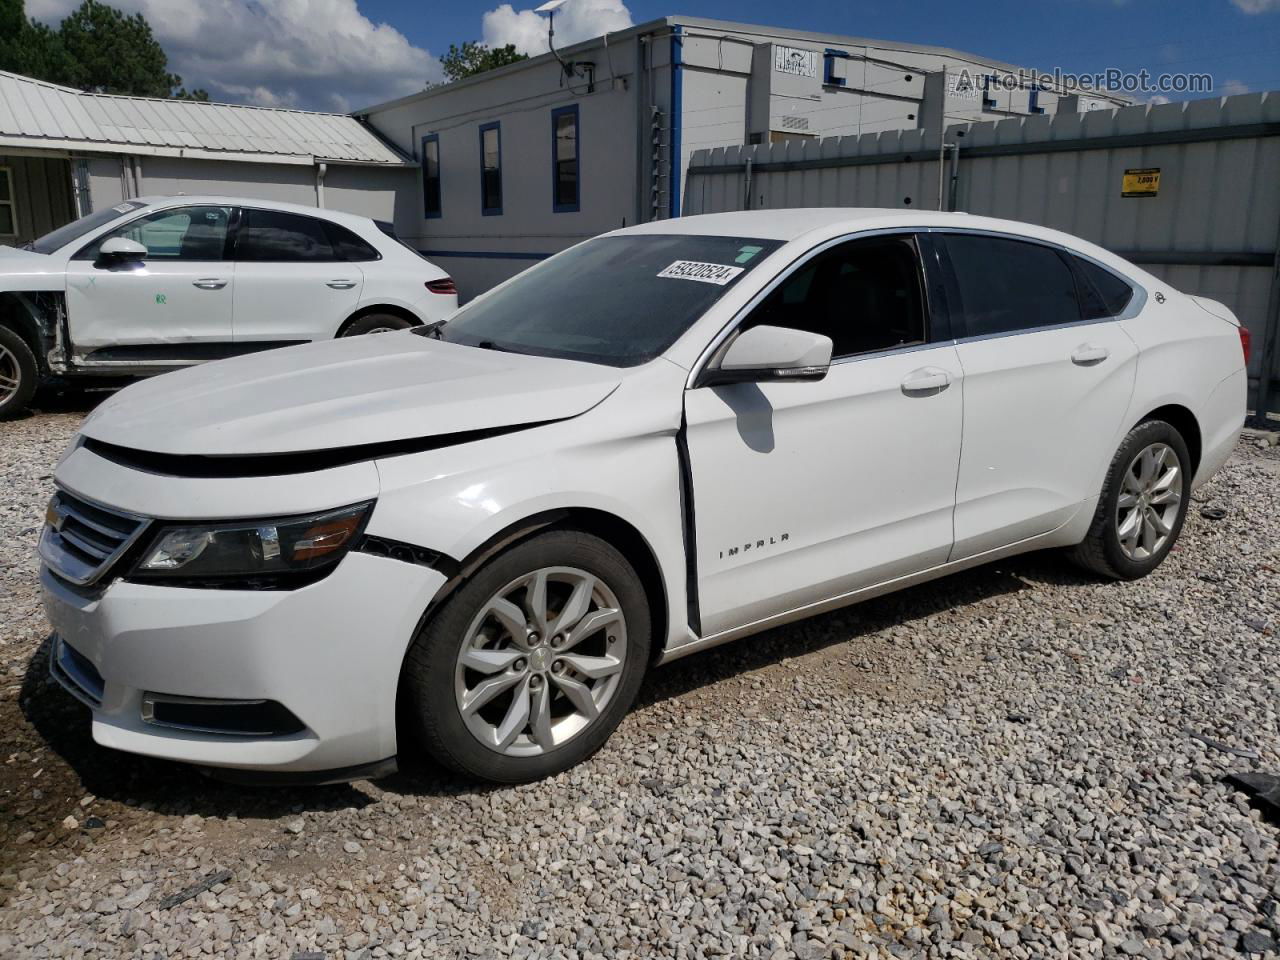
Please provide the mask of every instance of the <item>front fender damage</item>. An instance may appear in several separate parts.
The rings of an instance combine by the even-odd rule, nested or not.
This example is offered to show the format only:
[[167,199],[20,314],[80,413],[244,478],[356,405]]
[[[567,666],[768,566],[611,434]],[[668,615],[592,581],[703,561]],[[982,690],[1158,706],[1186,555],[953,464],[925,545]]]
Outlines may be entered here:
[[27,341],[41,366],[43,372],[51,374],[65,374],[69,367],[67,316],[65,294],[61,291],[0,291],[0,323],[14,329]]

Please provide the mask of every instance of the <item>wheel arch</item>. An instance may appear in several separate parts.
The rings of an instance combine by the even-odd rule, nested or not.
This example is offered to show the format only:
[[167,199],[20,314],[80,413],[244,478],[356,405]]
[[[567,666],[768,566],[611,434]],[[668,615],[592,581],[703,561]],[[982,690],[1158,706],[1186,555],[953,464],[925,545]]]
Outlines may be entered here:
[[1176,403],[1167,403],[1152,410],[1138,420],[1133,426],[1152,421],[1165,421],[1175,428],[1183,438],[1192,461],[1189,475],[1194,477],[1199,468],[1203,451],[1203,439],[1200,424],[1193,412],[1186,406]]
[[398,317],[407,321],[414,326],[421,326],[424,322],[423,318],[412,311],[402,306],[388,303],[375,303],[362,306],[355,311],[342,322],[334,335],[335,338],[342,337],[350,326],[358,320],[369,315],[382,313]]
[[650,610],[654,660],[660,655],[664,647],[669,625],[668,597],[656,551],[644,534],[631,523],[618,515],[594,507],[564,507],[542,511],[512,522],[472,550],[450,573],[449,578],[432,599],[417,627],[416,635],[439,607],[464,583],[488,562],[503,552],[537,534],[555,529],[570,529],[592,534],[619,550],[634,568],[644,587]]
[[[9,328],[20,336],[35,356],[38,370],[43,374],[47,371],[47,360],[46,355],[56,336],[53,324],[36,315],[28,297],[34,294],[23,295],[10,291],[0,291],[0,325]],[[50,292],[49,296],[57,296],[56,292]]]
[[455,565],[447,564],[448,579],[432,598],[423,612],[402,655],[396,683],[396,739],[402,745],[413,725],[406,713],[410,700],[404,689],[406,664],[414,642],[448,598],[490,561],[512,547],[540,533],[558,529],[579,530],[596,536],[618,549],[635,569],[644,588],[650,611],[652,643],[650,653],[650,666],[656,664],[665,650],[669,620],[667,593],[656,552],[642,532],[622,517],[601,509],[585,507],[565,507],[542,511],[512,522],[482,543]]

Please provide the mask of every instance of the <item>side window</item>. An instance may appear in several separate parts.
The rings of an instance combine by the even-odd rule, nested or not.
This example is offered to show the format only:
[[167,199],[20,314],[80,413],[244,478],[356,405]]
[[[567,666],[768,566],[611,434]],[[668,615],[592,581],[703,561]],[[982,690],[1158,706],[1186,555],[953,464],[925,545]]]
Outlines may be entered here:
[[1080,294],[1084,320],[1103,319],[1116,316],[1123,312],[1133,298],[1134,292],[1129,283],[1110,271],[1080,257],[1072,256],[1072,260],[1080,279]]
[[499,124],[496,122],[480,126],[482,215],[500,215],[502,211],[501,140]]
[[146,247],[148,260],[163,261],[220,261],[224,259],[225,244],[232,208],[221,206],[191,206],[158,211],[133,220],[99,237],[76,254],[78,260],[97,260],[100,247],[108,239],[123,238],[135,241]]
[[324,222],[309,216],[269,210],[246,209],[241,220],[236,245],[236,259],[240,261],[271,262],[325,262],[339,259],[327,235]]
[[1074,276],[1064,256],[1048,246],[1012,239],[982,235],[948,234],[945,241],[960,294],[965,336],[981,336],[1077,322],[1082,318]]
[[430,219],[442,216],[442,202],[439,145],[439,135],[430,133],[422,138],[422,149],[421,156],[423,185],[424,217]]
[[374,247],[347,228],[326,220],[324,226],[331,244],[338,258],[349,261],[360,262],[381,260],[381,255]]
[[877,237],[843,243],[814,257],[785,279],[752,313],[743,327],[770,325],[810,331],[832,338],[834,358],[925,342],[927,334],[921,276],[915,241],[910,237]]
[[577,212],[580,208],[579,179],[579,111],[577,104],[552,110],[553,212]]

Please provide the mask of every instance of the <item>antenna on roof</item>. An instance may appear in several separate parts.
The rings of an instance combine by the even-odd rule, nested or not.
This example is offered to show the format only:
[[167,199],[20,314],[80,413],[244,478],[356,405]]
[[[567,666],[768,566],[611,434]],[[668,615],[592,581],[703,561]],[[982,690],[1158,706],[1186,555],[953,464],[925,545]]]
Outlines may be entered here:
[[554,46],[554,13],[569,0],[550,0],[535,9],[535,13],[546,13],[548,17],[548,44],[550,50],[567,74],[572,72],[571,66],[565,64]]
[[577,62],[573,61],[565,62],[554,46],[554,14],[561,7],[570,0],[549,0],[535,9],[535,13],[545,13],[548,17],[548,48],[562,68],[566,77],[572,77],[579,67],[588,79],[588,92],[594,92],[594,63],[589,61]]

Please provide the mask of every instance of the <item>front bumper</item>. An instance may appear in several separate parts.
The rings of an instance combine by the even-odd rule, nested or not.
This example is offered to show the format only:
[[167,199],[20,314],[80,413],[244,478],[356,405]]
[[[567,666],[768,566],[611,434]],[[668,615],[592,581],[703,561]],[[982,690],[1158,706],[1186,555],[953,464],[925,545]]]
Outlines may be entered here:
[[[73,690],[93,710],[92,733],[96,743],[123,751],[203,765],[252,771],[301,774],[374,764],[396,755],[395,705],[400,668],[422,613],[446,579],[442,573],[423,566],[352,552],[325,579],[292,592],[192,589],[117,581],[93,597],[72,589],[45,568],[40,574],[45,607],[59,642],[67,644],[81,659],[54,658],[53,675],[72,689],[88,678],[92,696]],[[277,701],[301,721],[302,731],[269,737],[199,732],[160,726],[144,721],[143,700],[147,693],[173,697]],[[80,676],[59,676],[59,662],[78,669]]]

